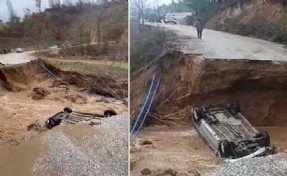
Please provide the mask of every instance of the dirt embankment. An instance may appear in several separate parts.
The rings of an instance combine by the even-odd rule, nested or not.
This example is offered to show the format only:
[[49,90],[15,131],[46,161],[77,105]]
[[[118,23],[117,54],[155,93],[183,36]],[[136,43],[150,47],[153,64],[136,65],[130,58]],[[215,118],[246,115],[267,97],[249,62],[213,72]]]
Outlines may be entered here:
[[214,29],[242,35],[253,36],[264,39],[271,40],[277,42],[281,42],[286,43],[286,36],[285,34],[287,29],[286,16],[286,11],[283,2],[275,0],[248,0],[244,1],[240,1],[239,3],[236,3],[231,6],[220,9],[217,12],[207,23],[207,27]]
[[34,80],[36,75],[45,73],[45,70],[41,68],[38,64],[40,62],[36,61],[33,61],[28,63],[16,65],[8,67],[4,67],[0,68],[0,78],[3,82],[4,87],[7,89],[14,92],[18,92],[22,90],[25,90],[30,87],[30,83]]
[[84,76],[78,73],[74,72],[63,71],[56,68],[51,65],[47,64],[46,65],[49,70],[50,70],[59,77],[70,84],[74,85],[78,87],[86,89],[88,92],[101,95],[112,98],[124,100],[128,95],[128,82],[129,81],[120,79],[121,80],[117,80],[109,76],[105,76],[89,75]]
[[287,94],[286,90],[287,84],[287,78],[286,63],[266,61],[230,60],[208,60],[204,59],[199,55],[187,55],[180,53],[168,53],[160,58],[152,65],[136,75],[131,81],[131,118],[133,118],[141,105],[149,83],[153,74],[156,73],[161,79],[161,85],[152,109],[152,115],[149,122],[154,123],[163,122],[169,124],[179,123],[186,124],[190,115],[190,107],[212,104],[232,102],[236,102],[240,103],[243,113],[252,124],[259,126],[271,125],[280,126],[287,125],[287,112],[285,108],[287,104],[286,98]]
[[[54,74],[61,79],[70,84],[94,94],[102,95],[108,97],[124,100],[128,95],[128,84],[127,80],[116,80],[108,76],[106,77],[102,76],[90,75],[85,76],[75,72],[62,71],[49,64],[45,63],[41,61],[33,61],[28,63],[16,65],[11,67],[4,67],[0,69],[0,79],[3,80],[4,85],[7,89],[11,91],[16,92],[29,89],[31,87],[30,83],[34,80],[37,75],[42,74],[47,74],[47,71],[43,68],[42,64]],[[63,84],[55,79],[54,84],[57,85]]]

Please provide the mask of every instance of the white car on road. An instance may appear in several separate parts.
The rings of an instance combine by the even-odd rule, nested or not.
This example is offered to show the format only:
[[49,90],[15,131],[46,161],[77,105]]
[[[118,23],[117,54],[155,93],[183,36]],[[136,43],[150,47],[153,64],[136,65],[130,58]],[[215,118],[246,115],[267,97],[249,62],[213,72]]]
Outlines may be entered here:
[[24,52],[24,48],[17,48],[16,51],[16,53],[20,53]]
[[57,45],[53,45],[48,48],[52,50],[53,49],[57,49],[59,47]]
[[166,23],[170,23],[177,24],[177,19],[175,15],[176,14],[169,13],[167,14],[166,15],[164,19],[165,24]]

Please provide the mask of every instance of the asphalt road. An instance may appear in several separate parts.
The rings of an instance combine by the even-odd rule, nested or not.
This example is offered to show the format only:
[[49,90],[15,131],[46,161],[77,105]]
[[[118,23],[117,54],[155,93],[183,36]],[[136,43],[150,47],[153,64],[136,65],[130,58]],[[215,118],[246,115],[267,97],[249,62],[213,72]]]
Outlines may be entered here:
[[24,63],[29,62],[32,60],[36,59],[31,55],[34,51],[27,51],[29,52],[17,53],[13,53],[2,55],[0,55],[0,62],[4,64],[9,64],[11,65]]
[[238,59],[261,60],[266,60],[287,61],[287,49],[283,45],[272,42],[262,40],[258,39],[231,34],[223,32],[206,29],[203,32],[203,39],[201,40],[197,39],[197,34],[195,28],[191,26],[181,25],[166,24],[160,23],[148,23],[148,25],[157,26],[170,30],[174,32],[179,36],[178,41],[176,41],[180,43],[180,50],[185,53],[196,54],[203,54],[204,58],[211,59]]

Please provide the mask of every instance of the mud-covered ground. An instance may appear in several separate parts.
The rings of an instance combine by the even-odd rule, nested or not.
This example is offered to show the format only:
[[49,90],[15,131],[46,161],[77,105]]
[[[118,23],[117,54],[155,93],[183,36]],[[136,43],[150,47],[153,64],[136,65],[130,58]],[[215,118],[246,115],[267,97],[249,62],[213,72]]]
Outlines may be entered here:
[[[148,127],[141,131],[133,143],[131,149],[131,175],[135,176],[142,175],[149,173],[152,175],[163,174],[163,173],[172,175],[171,172],[175,175],[188,175],[192,176],[198,174],[206,174],[211,173],[215,170],[219,173],[215,176],[220,176],[220,168],[227,169],[236,167],[231,164],[227,166],[221,161],[199,136],[193,127],[189,126],[178,126],[170,127],[162,125],[157,125]],[[267,130],[271,137],[271,143],[276,149],[276,153],[285,153],[287,148],[287,143],[284,139],[285,134],[281,132],[286,130],[286,127],[257,127],[261,130]],[[255,170],[263,162],[259,161],[257,165],[249,166],[249,170]],[[278,168],[280,162],[275,164]],[[284,172],[284,168],[280,171],[280,173]],[[238,173],[240,173],[240,169],[237,169]],[[265,175],[262,171],[261,175]]]

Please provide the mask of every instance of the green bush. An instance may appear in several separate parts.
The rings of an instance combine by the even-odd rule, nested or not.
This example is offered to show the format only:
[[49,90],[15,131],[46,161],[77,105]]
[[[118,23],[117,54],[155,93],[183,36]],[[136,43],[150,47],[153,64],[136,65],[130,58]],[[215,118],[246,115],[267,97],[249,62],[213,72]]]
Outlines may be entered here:
[[0,36],[6,36],[7,35],[7,31],[5,31],[5,30],[0,28]]
[[236,27],[238,23],[238,18],[232,17],[225,19],[224,22],[224,28],[228,30],[236,28]]

